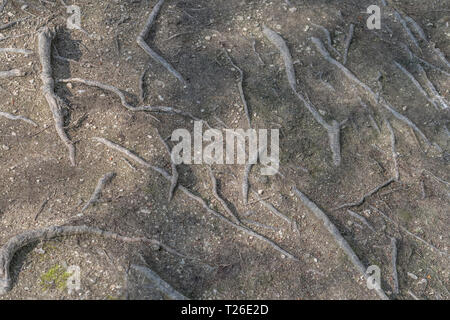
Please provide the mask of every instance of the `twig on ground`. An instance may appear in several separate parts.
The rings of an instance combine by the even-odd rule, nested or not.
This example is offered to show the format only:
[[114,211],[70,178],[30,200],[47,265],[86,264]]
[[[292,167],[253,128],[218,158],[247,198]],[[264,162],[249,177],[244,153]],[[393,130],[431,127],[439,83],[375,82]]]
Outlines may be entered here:
[[54,89],[54,80],[52,77],[51,54],[51,43],[55,35],[48,27],[45,27],[40,30],[38,37],[38,47],[40,62],[42,67],[41,78],[43,84],[41,89],[43,94],[46,99],[54,118],[56,130],[60,138],[69,150],[69,156],[72,166],[76,166],[75,159],[75,148],[73,143],[69,138],[64,130],[64,118],[62,112],[62,108],[63,102],[60,98],[56,96]]
[[96,204],[99,200],[102,192],[104,188],[116,175],[114,172],[111,172],[106,174],[101,178],[100,178],[94,191],[89,201],[85,204],[81,210],[81,212],[83,212],[89,207]]
[[369,192],[361,197],[360,200],[351,203],[347,203],[340,206],[334,209],[335,210],[337,210],[345,208],[356,207],[362,205],[368,197],[369,197],[376,193],[381,189],[389,185],[396,180],[393,178],[390,179],[373,189]]
[[[308,198],[300,191],[294,186],[294,191],[295,193],[309,210],[320,220],[322,221],[325,227],[328,231],[333,237],[338,245],[344,252],[348,257],[351,262],[361,275],[363,275],[367,280],[368,274],[366,273],[366,269],[358,257],[345,238],[341,234],[325,213],[313,202]],[[381,288],[378,285],[375,289],[379,297],[384,300],[388,300],[389,299]]]
[[439,108],[437,104],[431,99],[430,98],[426,92],[420,84],[410,72],[404,67],[399,63],[396,61],[394,61],[394,64],[409,78],[422,95],[426,98],[428,102],[434,106],[438,111],[439,109]]
[[[235,223],[220,213],[212,209],[203,198],[195,195],[187,188],[180,184],[178,188],[187,196],[197,202],[210,214],[214,216],[229,225],[237,229],[266,243],[279,252],[288,257],[298,262],[298,260],[295,256],[283,249],[277,244],[271,240],[260,234],[244,226]],[[171,181],[171,176],[165,170],[158,167],[153,166],[138,156],[134,154],[127,149],[108,140],[101,138],[96,137],[95,140],[115,150],[124,154],[129,158],[146,168],[152,169],[154,171],[162,175],[166,180]]]
[[397,268],[397,242],[396,238],[392,237],[391,240],[391,245],[392,249],[391,253],[392,273],[393,280],[394,284],[393,292],[396,294],[400,293],[399,292],[399,286]]
[[63,237],[86,234],[89,235],[94,235],[105,238],[132,244],[142,242],[161,247],[172,254],[184,257],[173,249],[163,244],[156,240],[143,237],[129,237],[120,235],[109,231],[105,231],[97,228],[83,225],[79,226],[54,226],[36,230],[27,231],[11,238],[0,249],[0,295],[6,294],[7,292],[11,290],[12,282],[10,271],[10,265],[14,256],[19,250],[28,245],[35,242],[50,240],[59,237]]
[[8,113],[0,111],[0,117],[4,117],[11,120],[20,120],[30,124],[36,127],[38,126],[35,122],[23,116],[18,116]]
[[395,181],[399,181],[400,177],[399,173],[398,160],[398,155],[396,151],[396,140],[394,131],[388,119],[386,119],[386,124],[388,128],[390,133],[391,149],[393,160],[394,161],[395,175],[394,174]]
[[150,280],[155,287],[171,300],[189,300],[189,299],[174,289],[171,285],[166,282],[157,274],[149,268],[132,264],[131,267],[142,274],[148,279]]
[[157,129],[157,134],[161,142],[164,146],[169,155],[171,164],[171,172],[172,174],[171,179],[171,183],[168,195],[168,202],[169,202],[173,199],[174,193],[178,184],[179,174],[177,170],[176,164],[175,164],[171,150],[169,146],[165,140],[163,139],[158,130]]
[[348,214],[361,222],[365,225],[373,232],[375,232],[375,230],[373,226],[368,222],[366,218],[356,213],[351,210],[348,209],[347,212]]
[[353,37],[354,31],[354,24],[351,24],[349,28],[349,32],[346,39],[344,55],[343,60],[343,64],[344,66],[347,62],[348,54],[351,43]]
[[141,32],[138,36],[136,40],[139,46],[151,57],[156,61],[162,65],[173,75],[180,81],[181,81],[186,88],[187,83],[180,73],[173,68],[172,65],[154,51],[148,45],[145,41],[145,39],[148,35],[153,24],[161,8],[164,3],[164,0],[158,0],[160,1],[156,4],[146,22]]
[[246,116],[249,127],[250,129],[251,127],[251,121],[250,114],[247,101],[246,100],[243,88],[244,73],[243,73],[242,69],[237,66],[233,61],[226,50],[224,50],[224,52],[227,58],[234,68],[237,69],[240,75],[240,79],[238,85],[239,93],[244,107],[244,111]]
[[212,187],[212,191],[215,198],[217,199],[228,214],[233,219],[236,224],[241,224],[240,220],[233,212],[229,207],[225,200],[219,195],[217,188],[217,180],[214,175],[213,171],[210,166],[209,169],[209,174],[211,181]]
[[264,25],[263,31],[268,40],[279,50],[284,61],[288,80],[292,90],[299,100],[302,101],[305,106],[317,122],[326,129],[328,134],[330,147],[333,155],[333,162],[335,166],[339,166],[341,162],[340,128],[339,123],[334,119],[331,124],[327,123],[311,103],[301,94],[297,92],[297,86],[294,66],[292,61],[292,57],[286,44],[282,37],[272,30],[265,26]]
[[369,205],[369,207],[380,214],[384,218],[388,221],[390,222],[410,236],[429,247],[432,251],[436,252],[441,255],[444,256],[448,257],[448,254],[439,250],[439,249],[434,246],[423,239],[414,234],[393,220],[380,210],[377,208],[371,205]]

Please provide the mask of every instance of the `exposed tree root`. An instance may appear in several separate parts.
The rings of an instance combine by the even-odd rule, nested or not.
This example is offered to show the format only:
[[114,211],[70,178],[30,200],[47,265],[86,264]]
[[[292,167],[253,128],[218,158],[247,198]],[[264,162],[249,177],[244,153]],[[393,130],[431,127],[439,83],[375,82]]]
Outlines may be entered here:
[[399,286],[397,268],[397,242],[396,238],[392,237],[391,240],[391,245],[392,249],[391,253],[392,273],[393,280],[394,284],[393,292],[396,294],[400,293],[399,292]]
[[251,189],[255,196],[257,197],[258,201],[259,202],[263,204],[268,210],[276,216],[280,218],[289,224],[293,224],[293,220],[288,217],[275,208],[272,204],[268,202],[261,198],[261,196],[255,190]]
[[57,81],[64,83],[71,82],[81,83],[88,86],[98,87],[99,88],[113,93],[117,95],[120,99],[122,104],[127,110],[135,112],[141,111],[143,112],[147,112],[162,113],[178,115],[182,116],[187,117],[196,121],[199,121],[199,119],[188,112],[182,111],[171,107],[163,106],[143,106],[135,107],[128,103],[123,92],[117,88],[111,85],[101,83],[97,81],[89,80],[78,78],[71,78],[67,79],[61,79]]
[[0,12],[1,14],[7,4],[8,2],[8,0],[2,0],[2,4],[0,4]]
[[425,71],[421,65],[417,63],[417,67],[424,78],[425,80],[426,85],[431,93],[434,101],[438,101],[442,109],[447,109],[450,107],[449,106],[445,100],[438,92],[431,81],[429,79]]
[[375,188],[366,194],[361,197],[360,200],[351,203],[347,203],[340,206],[334,209],[335,210],[337,210],[345,208],[356,207],[362,205],[368,197],[369,197],[376,193],[381,189],[389,185],[396,180],[393,178],[392,178],[388,180]]
[[104,187],[114,178],[116,174],[113,172],[111,172],[106,174],[100,179],[99,180],[95,189],[90,199],[84,206],[81,210],[81,212],[84,212],[89,206],[94,205],[99,201],[102,192]]
[[[324,225],[329,232],[331,234],[338,245],[344,252],[346,254],[353,265],[364,278],[368,279],[368,274],[366,273],[366,269],[360,260],[347,241],[341,234],[334,224],[330,220],[326,214],[313,202],[308,198],[300,191],[294,186],[294,191],[295,193],[309,210],[314,213],[317,218],[322,221]],[[389,300],[389,299],[381,288],[377,287],[375,289],[379,297],[384,300]]]
[[160,0],[155,6],[152,11],[142,31],[138,36],[136,40],[140,47],[151,57],[156,61],[162,65],[173,75],[186,87],[187,83],[180,73],[173,68],[172,65],[150,48],[145,41],[145,39],[148,35],[153,24],[161,8],[164,3],[164,0]]
[[316,46],[318,50],[326,60],[330,63],[334,65],[344,73],[348,79],[354,82],[365,90],[368,95],[372,98],[375,104],[379,103],[399,120],[403,122],[419,134],[427,145],[430,146],[432,145],[428,138],[425,135],[410,119],[396,111],[390,104],[389,102],[382,97],[377,95],[371,88],[361,81],[348,69],[339,62],[332,58],[325,48],[323,44],[320,39],[312,37],[311,40]]
[[292,90],[299,100],[302,101],[305,106],[319,124],[326,129],[328,134],[330,147],[333,155],[333,163],[335,166],[339,166],[341,162],[340,130],[340,124],[334,119],[331,124],[328,124],[310,102],[310,101],[297,91],[296,79],[294,66],[292,61],[292,57],[286,44],[282,37],[272,30],[265,26],[264,25],[263,31],[268,40],[279,50],[284,61],[288,80]]
[[25,75],[25,73],[18,69],[11,69],[13,70],[5,71],[0,71],[0,79],[5,78],[21,77]]
[[262,58],[261,57],[261,56],[256,49],[256,41],[254,38],[252,42],[252,47],[255,54],[263,67],[265,64]]
[[361,106],[366,110],[370,121],[372,126],[377,132],[379,135],[381,132],[381,130],[376,121],[373,114],[372,110],[370,110],[366,103],[363,102],[361,98],[359,98]]
[[354,24],[351,24],[349,28],[349,32],[347,35],[346,39],[344,55],[343,60],[343,61],[344,66],[347,62],[348,54],[351,43],[354,33]]
[[36,127],[38,126],[35,122],[23,116],[18,116],[8,113],[0,111],[0,117],[4,117],[11,120],[15,121],[18,120],[23,121],[32,125]]
[[428,102],[434,106],[438,111],[439,109],[439,108],[437,104],[431,99],[430,98],[426,92],[422,87],[421,85],[409,71],[399,63],[396,61],[394,61],[394,64],[409,78],[421,94],[426,98]]
[[75,149],[74,145],[67,135],[64,129],[64,118],[62,112],[63,101],[58,97],[56,95],[54,91],[54,80],[52,77],[51,54],[51,43],[54,37],[54,33],[47,27],[45,27],[40,30],[38,37],[38,47],[40,62],[42,66],[41,79],[43,84],[41,90],[48,103],[54,118],[56,130],[60,138],[66,146],[69,151],[69,156],[72,166],[76,166],[75,159]]
[[347,212],[348,214],[361,222],[366,226],[373,232],[375,232],[375,230],[373,226],[368,222],[366,218],[348,209]]
[[396,151],[396,140],[394,131],[389,121],[389,120],[386,119],[386,124],[388,128],[390,133],[391,149],[393,160],[394,161],[395,175],[394,174],[395,181],[399,181],[400,177],[399,173],[398,160],[398,155]]
[[147,64],[147,66],[144,70],[139,78],[139,88],[140,96],[139,94],[140,102],[143,103],[146,97],[145,86],[145,77],[150,67],[150,64]]
[[171,178],[171,183],[168,195],[168,202],[169,202],[173,199],[174,193],[178,184],[178,180],[179,176],[176,165],[172,156],[172,153],[170,148],[166,141],[163,139],[158,130],[157,129],[157,133],[160,140],[165,147],[168,153],[170,158],[172,175]]
[[11,48],[0,48],[0,53],[15,53],[20,54],[29,55],[33,53],[34,52],[29,50],[23,49],[13,48],[9,47]]
[[180,254],[156,240],[142,237],[128,237],[93,227],[83,226],[54,226],[36,230],[28,231],[13,237],[4,244],[0,249],[0,295],[6,294],[7,292],[11,290],[12,281],[9,268],[14,255],[25,246],[38,241],[50,240],[59,237],[63,237],[86,234],[89,235],[94,235],[127,243],[136,243],[143,242],[163,248],[171,254],[180,255]]
[[393,220],[380,210],[374,206],[370,205],[370,208],[377,212],[385,218],[385,219],[393,224],[407,234],[420,242],[424,244],[428,247],[433,251],[441,255],[442,256],[448,257],[448,254],[442,251],[441,251],[437,248],[423,239],[414,234]]
[[229,207],[225,200],[219,195],[217,188],[217,180],[214,175],[213,171],[210,166],[209,169],[209,174],[211,181],[212,187],[212,191],[215,198],[217,199],[228,214],[233,219],[236,224],[240,224],[240,220],[233,212]]
[[397,10],[394,10],[394,14],[396,18],[400,23],[404,29],[409,38],[414,45],[417,49],[420,49],[420,46],[417,40],[410,29],[409,28],[406,21],[403,18]]
[[143,266],[131,265],[131,267],[142,274],[151,281],[154,286],[168,298],[171,300],[189,300],[189,299],[174,289],[171,285],[166,282],[161,278],[155,272],[148,268]]
[[238,85],[238,87],[241,99],[244,107],[244,111],[246,116],[249,128],[251,128],[251,119],[247,101],[246,100],[243,88],[244,73],[243,73],[242,69],[237,66],[233,61],[226,50],[224,50],[226,56],[229,61],[235,69],[237,69],[240,75],[240,79]]
[[[204,199],[200,197],[195,195],[185,187],[180,184],[178,188],[187,196],[192,199],[199,203],[207,212],[219,219],[225,223],[239,230],[264,242],[282,254],[296,261],[299,260],[295,256],[283,249],[277,244],[271,240],[260,234],[242,225],[237,224],[232,221],[220,213],[214,210],[208,205]],[[97,141],[102,143],[111,148],[124,154],[129,158],[134,161],[146,168],[149,168],[162,175],[166,180],[171,181],[171,176],[163,169],[153,166],[138,156],[134,154],[125,148],[103,138],[93,138]]]
[[253,164],[246,164],[244,172],[243,180],[242,184],[242,188],[243,200],[244,205],[247,205],[248,203],[249,182],[249,177]]
[[312,25],[321,30],[325,35],[327,40],[327,44],[330,50],[331,49],[336,55],[341,56],[341,55],[337,49],[335,49],[332,43],[331,35],[327,28],[323,27],[323,26],[312,23]]

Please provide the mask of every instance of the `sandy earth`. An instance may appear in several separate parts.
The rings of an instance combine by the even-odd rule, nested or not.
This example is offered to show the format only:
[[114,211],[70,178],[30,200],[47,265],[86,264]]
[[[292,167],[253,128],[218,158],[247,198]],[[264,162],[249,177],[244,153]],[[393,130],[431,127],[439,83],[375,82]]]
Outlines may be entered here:
[[[18,251],[12,263],[13,289],[0,299],[160,299],[165,297],[140,274],[130,268],[131,263],[148,267],[186,297],[197,299],[378,299],[323,225],[293,192],[294,186],[303,192],[326,213],[366,266],[377,265],[381,270],[382,287],[391,299],[450,299],[448,266],[450,177],[449,110],[436,109],[393,62],[400,62],[425,87],[426,80],[401,43],[406,44],[418,57],[442,70],[420,63],[440,95],[450,102],[449,66],[430,48],[434,46],[450,57],[449,1],[387,1],[387,8],[378,1],[291,0],[291,7],[282,0],[263,1],[166,0],[146,42],[188,80],[187,88],[139,47],[135,41],[157,0],[73,1],[81,10],[81,25],[84,31],[66,29],[67,12],[61,1],[10,0],[0,15],[0,25],[21,19],[20,23],[0,31],[0,48],[11,47],[32,50],[33,54],[0,53],[0,70],[21,69],[25,76],[0,80],[0,111],[27,117],[39,126],[0,117],[0,245],[20,232],[49,226],[86,224],[125,235],[154,238],[183,254],[184,258],[144,244],[127,244],[90,236],[76,236],[34,243]],[[67,149],[58,137],[47,101],[42,95],[37,40],[38,29],[46,25],[58,29],[53,44],[53,78],[58,79],[77,77],[107,83],[127,92],[127,102],[139,106],[139,80],[144,71],[145,104],[172,107],[187,111],[216,128],[249,128],[238,88],[239,73],[230,63],[223,50],[244,73],[243,89],[251,114],[252,128],[280,129],[280,175],[260,176],[260,165],[254,166],[249,177],[250,187],[296,224],[298,228],[274,215],[250,192],[248,205],[243,204],[242,187],[245,165],[212,165],[221,195],[244,224],[278,244],[299,260],[295,262],[262,241],[220,221],[178,189],[169,204],[168,199],[169,183],[161,176],[92,139],[103,136],[135,153],[150,163],[171,172],[170,158],[156,131],[166,138],[177,128],[193,129],[193,120],[182,116],[127,111],[113,93],[73,82],[57,84],[55,92],[69,106],[64,111],[66,131],[76,147],[76,167],[70,165]],[[263,36],[263,24],[282,35],[294,60],[298,90],[308,96],[327,122],[333,119],[341,122],[341,165],[334,166],[326,132],[293,94],[286,77],[284,63],[278,50]],[[310,38],[317,37],[326,43],[325,33],[316,25],[329,29],[337,53],[326,47],[334,58],[342,62],[349,25],[356,26],[345,66],[419,128],[433,144],[428,146],[412,129],[385,110],[320,54]],[[207,165],[179,165],[179,182],[226,216],[226,212],[213,194]],[[400,179],[368,196],[363,203],[349,209],[368,220],[374,231],[343,209],[335,210],[340,205],[355,201],[395,175],[395,165],[387,120],[392,125],[396,139],[396,153]],[[409,25],[421,48],[416,48],[394,14],[394,10],[412,18],[423,28],[428,41],[421,40],[417,31]],[[59,282],[68,275],[53,273],[74,265],[80,268],[81,290],[71,293]],[[103,190],[99,203],[79,213],[93,192],[98,180],[109,171],[117,175]],[[366,8],[373,3],[383,7],[382,30],[368,30]],[[391,238],[397,238],[399,293],[394,290]],[[378,133],[370,117],[380,126]],[[363,109],[360,99],[369,107]]]

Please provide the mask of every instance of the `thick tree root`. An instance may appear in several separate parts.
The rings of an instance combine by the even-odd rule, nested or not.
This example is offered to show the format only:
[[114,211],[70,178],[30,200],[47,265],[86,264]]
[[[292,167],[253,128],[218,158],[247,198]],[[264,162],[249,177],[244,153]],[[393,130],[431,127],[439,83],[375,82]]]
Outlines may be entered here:
[[169,284],[163,280],[160,276],[150,269],[146,267],[134,265],[131,265],[131,269],[132,268],[145,276],[149,280],[150,280],[155,287],[168,298],[171,300],[189,300],[189,299],[177,291]]
[[[330,220],[324,212],[313,202],[309,199],[300,191],[294,186],[294,192],[311,212],[313,212],[316,217],[321,220],[326,228],[333,237],[337,244],[342,249],[356,269],[367,279],[369,275],[366,273],[366,269],[354,251],[349,244],[336,227]],[[384,300],[389,300],[384,291],[379,287],[375,289],[379,297]]]
[[[206,211],[215,217],[219,219],[225,223],[237,229],[266,243],[279,252],[283,255],[297,261],[299,260],[295,256],[283,249],[277,244],[271,240],[260,234],[242,225],[236,223],[232,221],[220,213],[212,209],[203,198],[195,195],[185,187],[181,183],[178,187],[185,195],[199,203]],[[152,169],[154,171],[162,175],[166,180],[171,181],[171,176],[165,170],[151,165],[141,158],[125,148],[110,141],[103,138],[94,138],[94,140],[102,143],[111,148],[124,154],[129,158],[134,161],[146,168]]]
[[66,146],[69,151],[69,158],[72,166],[76,166],[75,159],[75,149],[74,145],[67,135],[64,129],[64,118],[62,112],[62,107],[63,103],[61,99],[57,97],[54,91],[54,80],[52,77],[51,54],[51,43],[54,37],[54,33],[50,31],[48,27],[45,27],[40,30],[38,37],[38,48],[40,60],[42,66],[41,79],[43,84],[41,90],[48,103],[54,118],[56,130],[60,138]]
[[29,231],[27,231],[12,238],[0,248],[0,295],[6,294],[7,292],[11,290],[12,281],[10,271],[10,265],[13,258],[17,251],[30,244],[39,241],[51,240],[58,237],[62,237],[86,234],[89,235],[93,235],[128,243],[138,243],[142,242],[161,247],[173,254],[180,255],[172,249],[160,243],[159,241],[142,237],[127,237],[111,232],[102,230],[94,227],[84,226],[53,226],[51,227]]
[[153,24],[161,8],[164,3],[164,0],[160,0],[155,6],[152,11],[142,31],[138,36],[136,40],[140,47],[151,57],[156,61],[162,65],[173,75],[186,87],[187,83],[180,73],[173,68],[172,65],[150,48],[145,41],[145,39],[148,35]]
[[90,199],[84,206],[81,210],[81,212],[84,212],[89,206],[94,205],[99,201],[103,188],[114,178],[116,174],[114,172],[110,172],[110,173],[105,174],[98,182],[96,187]]
[[18,120],[23,121],[32,125],[36,127],[38,126],[35,122],[27,118],[22,116],[18,116],[8,113],[0,111],[0,117],[4,117],[11,120],[16,121]]
[[312,25],[321,30],[325,35],[327,40],[327,44],[330,50],[331,49],[336,55],[341,56],[341,55],[337,49],[335,49],[332,43],[331,35],[327,28],[323,27],[323,26],[312,23]]
[[333,163],[335,166],[339,166],[341,162],[340,130],[340,124],[334,119],[331,124],[327,123],[311,103],[302,95],[297,90],[296,78],[294,66],[291,55],[285,41],[284,41],[282,37],[272,30],[265,26],[264,25],[263,31],[268,40],[279,50],[284,61],[287,75],[290,86],[294,93],[305,106],[319,124],[326,129],[328,134],[330,147],[333,155]]

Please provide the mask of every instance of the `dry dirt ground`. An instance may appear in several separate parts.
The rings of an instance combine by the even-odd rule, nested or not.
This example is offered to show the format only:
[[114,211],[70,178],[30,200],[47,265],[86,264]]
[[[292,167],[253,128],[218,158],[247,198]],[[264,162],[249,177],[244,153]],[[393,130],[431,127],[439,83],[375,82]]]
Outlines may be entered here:
[[[427,81],[417,65],[422,65],[429,80],[443,98],[450,102],[449,64],[444,61],[450,54],[449,1],[387,1],[387,6],[376,0],[290,0],[291,6],[282,0],[166,0],[146,41],[188,81],[187,88],[139,47],[136,40],[157,0],[65,1],[80,6],[82,31],[66,28],[68,15],[62,1],[9,0],[0,16],[0,25],[19,20],[17,24],[0,31],[0,48],[30,49],[32,54],[0,53],[0,71],[21,69],[25,76],[0,79],[0,111],[31,118],[38,126],[0,116],[0,245],[24,231],[59,225],[89,225],[127,235],[157,239],[186,257],[181,257],[154,246],[130,244],[84,235],[33,243],[18,251],[12,262],[13,288],[0,299],[156,299],[165,298],[144,276],[129,268],[131,264],[149,267],[186,297],[197,299],[378,299],[324,226],[293,192],[294,185],[325,212],[365,265],[380,266],[382,287],[391,299],[449,299],[449,246],[450,150],[448,109],[435,108],[393,61],[407,68],[431,96]],[[170,203],[167,196],[170,184],[161,176],[91,138],[104,137],[134,152],[151,164],[171,171],[170,158],[156,131],[166,138],[177,128],[192,130],[193,120],[181,116],[125,110],[116,94],[73,82],[56,84],[55,92],[69,106],[64,111],[65,129],[76,148],[76,166],[71,166],[66,148],[57,135],[50,109],[42,93],[37,38],[38,30],[46,25],[57,30],[52,49],[53,78],[58,79],[73,77],[99,81],[122,89],[129,104],[170,106],[189,112],[216,128],[248,128],[239,89],[239,72],[229,63],[224,50],[244,73],[243,88],[254,128],[275,128],[280,130],[280,175],[260,176],[260,164],[253,167],[249,177],[251,189],[295,223],[288,223],[271,212],[250,192],[248,205],[244,205],[242,191],[244,165],[212,165],[220,193],[243,224],[265,236],[296,257],[297,261],[283,255],[265,242],[223,222],[178,189]],[[264,25],[279,33],[286,42],[294,61],[298,90],[306,94],[326,120],[346,121],[341,128],[341,165],[334,167],[326,133],[290,89],[280,51],[262,34]],[[342,62],[350,23],[356,26],[345,66],[419,128],[431,142],[429,146],[422,137],[373,100],[337,67],[325,59],[310,40],[313,35],[326,43],[325,33],[318,25],[329,29],[335,51],[326,45],[332,57]],[[179,182],[224,216],[228,215],[213,194],[207,165],[179,165]],[[373,230],[343,209],[336,210],[341,204],[353,202],[396,175],[389,123],[393,126],[399,179],[366,197],[362,203],[349,209],[366,219]],[[110,171],[117,175],[103,190],[99,203],[80,213],[101,178]],[[374,3],[382,7],[382,30],[368,30],[366,8]],[[69,294],[64,282],[70,265],[80,266],[81,290]],[[410,20],[407,24],[420,48],[415,47],[412,39],[393,12],[413,18],[423,29],[427,40],[422,39]],[[393,275],[391,238],[397,238],[398,294]],[[143,80],[146,97],[141,104],[139,82],[145,69]],[[410,56],[407,47],[422,61]],[[444,59],[432,48],[439,48]]]

